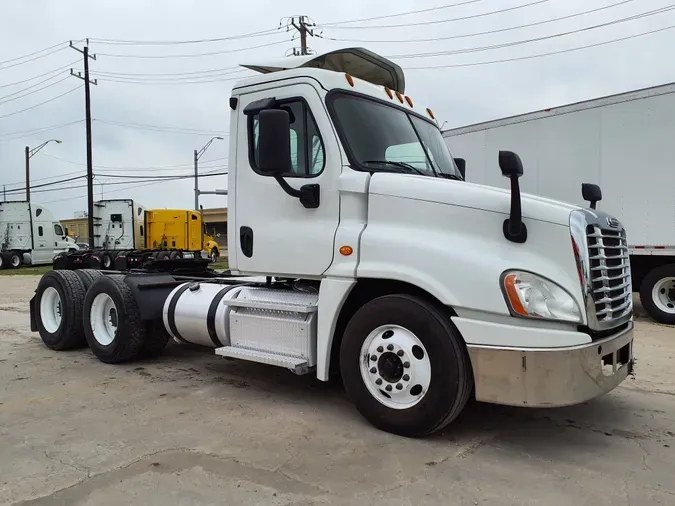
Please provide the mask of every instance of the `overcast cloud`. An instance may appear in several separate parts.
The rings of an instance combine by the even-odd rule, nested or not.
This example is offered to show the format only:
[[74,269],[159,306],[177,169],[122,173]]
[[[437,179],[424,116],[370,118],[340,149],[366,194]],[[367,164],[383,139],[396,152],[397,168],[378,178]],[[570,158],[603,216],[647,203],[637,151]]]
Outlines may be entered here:
[[[219,76],[223,81],[197,84],[110,82],[118,75],[140,74],[185,73],[234,67],[238,64],[282,56],[300,42],[290,42],[292,33],[281,29],[275,34],[245,39],[198,44],[161,46],[112,45],[91,41],[90,50],[99,56],[91,64],[92,76],[100,80],[92,89],[93,153],[95,173],[143,176],[190,174],[193,150],[201,148],[213,135],[226,135],[229,123],[228,99],[234,76]],[[468,0],[421,0],[417,2],[342,0],[323,4],[315,1],[276,2],[255,0],[249,2],[141,0],[92,1],[76,0],[0,0],[0,61],[6,61],[70,39],[181,40],[225,37],[277,28],[282,17],[304,13],[318,24],[372,17],[461,3]],[[415,101],[432,107],[445,129],[674,81],[671,53],[675,43],[675,29],[621,42],[547,57],[485,65],[406,71],[406,91]],[[23,198],[23,194],[10,191],[24,186],[24,145],[35,146],[53,137],[63,141],[62,145],[50,144],[31,159],[33,186],[55,176],[72,177],[85,172],[84,92],[81,88],[41,107],[3,117],[56,96],[83,84],[74,77],[26,97],[10,101],[8,96],[42,80],[11,86],[6,85],[74,63],[74,69],[82,69],[80,54],[69,48],[12,68],[13,61],[0,66],[0,185],[7,184],[8,198]],[[310,47],[318,53],[349,46],[363,46],[387,56],[452,51],[536,38],[604,23],[668,6],[668,0],[634,0],[596,13],[532,27],[486,35],[425,42],[401,42],[407,39],[444,37],[488,31],[550,19],[612,4],[620,0],[548,0],[504,13],[451,22],[400,28],[347,29],[350,24],[317,28],[325,38],[310,38]],[[597,43],[675,25],[675,10],[606,27],[516,46],[460,54],[396,59],[403,68],[445,66],[523,57]],[[96,198],[131,198],[149,207],[193,207],[192,179],[128,188],[119,178],[97,176]],[[458,6],[412,15],[355,23],[359,26],[415,23],[469,16],[530,3],[537,0],[478,0]],[[31,199],[51,207],[60,219],[87,208],[83,179],[57,191],[38,192],[36,187]],[[227,167],[228,140],[214,142],[202,158],[203,172]],[[201,189],[227,188],[226,175],[201,179]],[[158,56],[233,51],[209,56],[177,58],[133,58],[107,55]],[[23,136],[18,132],[78,121],[61,129]],[[200,199],[205,208],[226,206],[226,198],[205,196]],[[160,131],[139,129],[104,122],[158,126]],[[166,128],[204,131],[190,134],[162,131]],[[334,41],[327,38],[393,41],[389,42]],[[56,82],[58,77],[25,92]],[[278,43],[254,50],[247,47]]]

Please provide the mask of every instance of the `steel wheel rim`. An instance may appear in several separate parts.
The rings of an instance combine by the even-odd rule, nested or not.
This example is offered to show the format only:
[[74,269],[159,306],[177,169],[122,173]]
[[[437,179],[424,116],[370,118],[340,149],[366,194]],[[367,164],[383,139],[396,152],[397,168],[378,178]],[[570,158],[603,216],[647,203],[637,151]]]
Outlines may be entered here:
[[408,409],[416,405],[426,396],[431,380],[431,366],[427,350],[418,337],[409,330],[397,325],[383,325],[372,331],[366,338],[361,348],[360,361],[360,370],[363,382],[372,396],[380,403],[389,408],[399,410]]
[[40,316],[44,329],[51,334],[55,333],[60,327],[62,319],[62,308],[60,295],[56,289],[52,287],[47,287],[43,293],[40,302]]
[[118,325],[118,313],[115,303],[109,295],[105,293],[100,293],[93,300],[90,312],[90,322],[93,335],[95,340],[102,346],[107,346],[111,344],[115,338]]
[[11,258],[11,263],[12,267],[19,267],[21,264],[21,258],[17,255],[13,255]]
[[652,299],[659,310],[669,314],[675,314],[675,277],[666,277],[659,280],[654,286],[652,290]]

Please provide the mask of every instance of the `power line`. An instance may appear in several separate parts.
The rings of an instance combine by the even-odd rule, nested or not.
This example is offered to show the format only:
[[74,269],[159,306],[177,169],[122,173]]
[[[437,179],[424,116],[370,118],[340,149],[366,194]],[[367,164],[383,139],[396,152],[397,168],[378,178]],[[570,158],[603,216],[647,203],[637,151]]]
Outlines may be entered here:
[[465,38],[484,35],[488,35],[525,28],[542,25],[573,18],[605,10],[636,1],[634,0],[623,0],[609,5],[572,14],[535,22],[509,27],[485,31],[439,37],[428,38],[406,39],[377,40],[367,39],[349,39],[329,37],[323,35],[319,36],[324,39],[341,42],[378,43],[402,43],[429,42]]
[[95,122],[113,126],[132,128],[145,130],[192,135],[229,135],[229,132],[221,132],[187,128],[162,126],[143,124],[127,123],[96,118]]
[[[8,133],[0,134],[0,142],[5,142],[1,138],[7,136],[13,136],[19,134],[29,134],[41,133],[68,126],[80,123],[84,121],[83,119],[66,123],[33,129]],[[20,135],[12,138],[20,138],[26,135]]]
[[[114,80],[117,82],[131,82],[129,83],[142,82],[152,84],[165,84],[180,83],[186,81],[192,82],[195,81],[199,82],[205,79],[211,79],[230,76],[244,72],[252,72],[248,69],[239,69],[235,71],[231,70],[221,73],[214,73],[202,75],[191,75],[172,77],[137,77],[121,75],[115,75],[98,72],[94,73],[99,77],[101,77],[106,80]],[[233,79],[239,79],[247,76],[237,75]]]
[[637,38],[661,32],[675,28],[675,24],[666,27],[628,36],[607,41],[570,48],[563,50],[549,52],[521,57],[487,61],[470,63],[440,65],[416,67],[408,67],[403,70],[428,70],[446,68],[454,68],[486,65],[518,61],[531,59],[561,54],[572,52],[584,49],[596,47]]
[[398,17],[428,12],[446,9],[479,2],[484,0],[466,0],[461,2],[435,7],[393,14],[357,19],[325,23],[320,26],[328,27],[351,23],[361,22]]
[[551,0],[536,0],[529,3],[519,5],[512,7],[500,9],[484,13],[454,18],[442,20],[436,20],[421,22],[410,23],[390,25],[352,26],[340,26],[316,25],[320,27],[327,27],[335,29],[372,29],[395,28],[418,26],[445,23],[469,19],[479,18],[516,10],[544,3]]
[[[163,170],[184,170],[191,169],[194,165],[186,163],[184,164],[151,166],[120,166],[96,165],[96,170],[103,170],[107,169],[112,170],[128,170],[141,171],[148,170],[157,171],[158,169]],[[80,166],[86,166],[86,163],[64,159],[44,152],[42,156],[46,156],[62,162]],[[222,160],[225,160],[229,157],[220,157],[204,161],[203,164],[207,164]]]
[[211,79],[207,79],[183,80],[151,81],[145,80],[118,79],[104,78],[100,78],[97,80],[104,82],[110,82],[126,84],[140,84],[157,86],[160,85],[180,85],[199,84],[219,82],[224,82],[237,81],[252,76],[253,74],[249,75],[244,75],[230,78],[218,79],[219,78]]
[[187,58],[210,56],[233,53],[278,45],[288,42],[288,39],[282,40],[255,46],[250,46],[241,48],[224,50],[204,53],[190,54],[177,54],[155,55],[122,54],[112,53],[97,53],[98,56],[103,56],[107,57],[120,58],[149,59]]
[[68,43],[66,42],[61,42],[51,46],[17,57],[4,61],[0,61],[0,65],[2,65],[33,56],[57,47],[61,45]]
[[58,75],[59,74],[55,74],[39,82],[22,89],[1,97],[0,98],[1,99],[5,99],[24,92],[25,91],[32,89],[36,87],[57,77]]
[[75,64],[80,60],[76,60],[67,65],[46,72],[29,78],[11,83],[0,85],[0,88],[10,87],[13,86],[38,79],[44,76],[66,70]]
[[53,83],[47,85],[22,95],[17,96],[13,98],[9,98],[5,100],[0,100],[0,105],[20,99],[26,97],[44,90],[56,85],[68,79],[68,75],[62,79]]
[[68,46],[64,45],[62,47],[58,47],[50,51],[40,55],[34,57],[27,60],[11,64],[12,65],[0,65],[0,71],[15,67],[26,64],[53,54],[62,50]]
[[94,38],[88,39],[92,42],[108,45],[177,45],[192,44],[227,41],[261,36],[270,35],[279,31],[279,28],[273,28],[271,29],[227,37],[213,38],[190,40],[158,41],[125,40],[117,39],[110,39]]
[[430,53],[425,53],[394,55],[388,56],[388,58],[397,59],[429,57],[444,56],[484,51],[509,47],[547,40],[569,35],[583,32],[614,25],[663,13],[675,9],[675,5],[670,6],[664,7],[604,23],[578,29],[535,38],[481,47],[476,47]]
[[54,101],[68,94],[73,92],[82,87],[83,86],[78,86],[71,89],[57,96],[27,108],[7,114],[0,116],[0,119],[15,115],[26,111],[31,110],[46,104]]
[[[138,78],[138,79],[146,77],[152,78],[156,76],[162,77],[171,76],[193,76],[197,74],[208,74],[232,71],[231,73],[238,73],[248,70],[237,66],[229,67],[213,69],[202,70],[190,72],[180,72],[158,73],[135,73],[119,72],[99,71],[95,71],[96,75],[115,76],[119,76],[133,78]],[[626,0],[630,2],[634,0]]]
[[[68,178],[57,181],[35,185],[30,185],[31,192],[33,192],[33,189],[61,184],[73,181],[86,177],[86,175],[82,175],[74,177]],[[7,190],[7,192],[24,192],[26,189],[25,185],[24,187]],[[53,191],[58,190],[69,189],[73,187],[69,187],[67,188],[60,188],[49,190],[38,190],[41,191]]]
[[[31,181],[45,181],[53,178],[71,176],[75,174],[80,174],[81,170],[69,173],[61,174],[39,178],[31,178]],[[9,183],[3,183],[3,185],[12,186],[20,184],[25,185],[25,180],[17,182]],[[22,191],[25,190],[25,186],[21,188]],[[34,186],[31,183],[31,190]],[[83,175],[79,177],[84,177]]]

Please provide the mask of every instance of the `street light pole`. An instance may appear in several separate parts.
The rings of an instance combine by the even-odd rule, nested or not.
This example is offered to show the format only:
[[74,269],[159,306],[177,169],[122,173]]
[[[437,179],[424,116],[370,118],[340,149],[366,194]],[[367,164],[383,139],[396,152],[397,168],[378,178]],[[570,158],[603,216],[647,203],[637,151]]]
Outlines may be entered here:
[[55,142],[60,145],[63,141],[55,139],[51,139],[44,142],[38,146],[32,149],[27,146],[25,148],[25,165],[26,175],[25,173],[26,181],[26,200],[30,203],[30,164],[29,160],[46,145],[51,142]]
[[200,190],[199,192],[198,173],[198,161],[215,139],[216,140],[223,140],[223,137],[215,136],[208,141],[200,150],[194,150],[194,176],[195,186],[194,190],[195,194],[195,210],[199,212],[199,198]]

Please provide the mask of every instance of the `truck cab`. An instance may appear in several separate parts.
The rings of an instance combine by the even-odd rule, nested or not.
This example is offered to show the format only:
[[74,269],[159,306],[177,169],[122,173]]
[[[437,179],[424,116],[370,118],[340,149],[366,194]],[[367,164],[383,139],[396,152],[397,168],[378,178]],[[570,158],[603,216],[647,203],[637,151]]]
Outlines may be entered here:
[[611,391],[633,371],[633,320],[625,232],[619,221],[604,213],[521,193],[518,180],[525,170],[516,152],[494,152],[494,168],[509,180],[509,190],[464,182],[464,164],[452,159],[431,110],[406,93],[404,72],[398,65],[363,48],[348,48],[317,56],[305,56],[246,66],[262,74],[237,83],[230,98],[228,246],[231,275],[214,278],[151,272],[101,277],[88,287],[76,333],[60,337],[41,324],[42,307],[49,316],[50,299],[41,295],[49,286],[67,286],[56,278],[73,278],[72,273],[54,273],[40,285],[30,307],[43,340],[51,348],[83,335],[98,359],[112,364],[145,355],[144,342],[156,349],[159,334],[147,331],[157,325],[176,341],[211,346],[218,355],[277,366],[327,382],[332,373],[339,374],[358,411],[377,428],[407,436],[423,436],[443,428],[458,416],[469,399],[516,406],[548,407],[578,404]]

